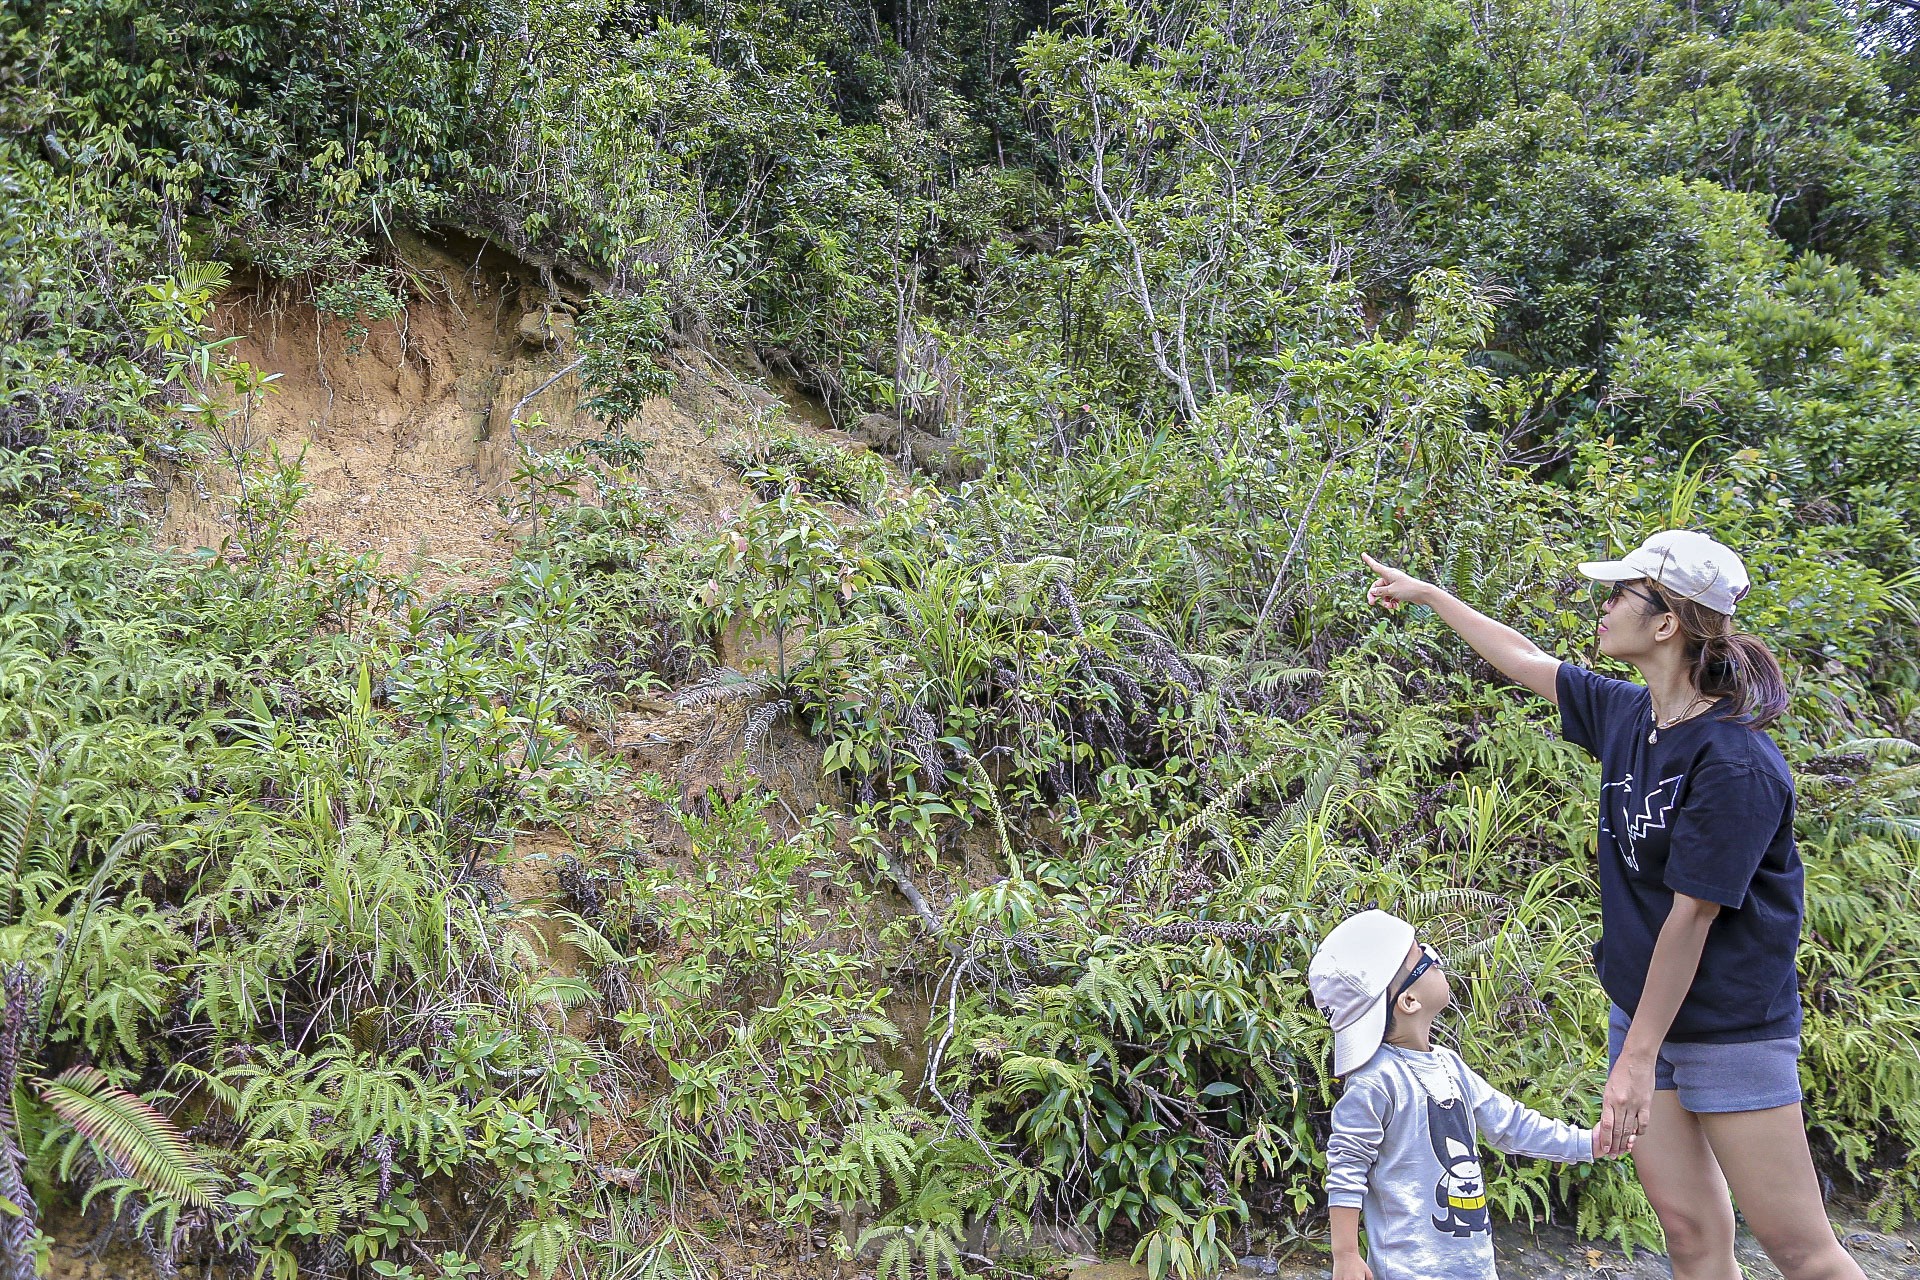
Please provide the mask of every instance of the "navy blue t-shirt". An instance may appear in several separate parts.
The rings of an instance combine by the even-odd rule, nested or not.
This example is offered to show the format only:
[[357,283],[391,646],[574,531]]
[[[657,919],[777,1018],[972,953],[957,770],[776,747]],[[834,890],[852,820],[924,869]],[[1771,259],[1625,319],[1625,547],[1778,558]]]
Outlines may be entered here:
[[1563,736],[1601,761],[1598,861],[1603,933],[1593,955],[1602,985],[1614,1003],[1631,1015],[1640,1000],[1655,943],[1677,892],[1722,906],[1711,925],[1695,980],[1668,1033],[1668,1040],[1687,1042],[1744,1042],[1795,1036],[1802,1022],[1795,959],[1804,911],[1803,869],[1793,841],[1794,790],[1787,764],[1772,736],[1709,711],[1658,733],[1656,744],[1647,740],[1654,723],[1647,688],[1563,662],[1556,677]]

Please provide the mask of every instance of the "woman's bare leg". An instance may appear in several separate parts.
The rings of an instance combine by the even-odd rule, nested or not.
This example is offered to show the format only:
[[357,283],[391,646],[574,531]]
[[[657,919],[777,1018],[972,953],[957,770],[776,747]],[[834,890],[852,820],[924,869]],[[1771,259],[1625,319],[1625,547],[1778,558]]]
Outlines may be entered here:
[[1753,1233],[1785,1280],[1865,1280],[1862,1270],[1838,1242],[1826,1212],[1807,1141],[1801,1106],[1797,1103],[1766,1110],[1718,1114],[1700,1113],[1696,1118],[1732,1190],[1733,1197]]
[[1646,1131],[1637,1138],[1632,1161],[1664,1232],[1674,1280],[1742,1280],[1734,1255],[1735,1219],[1726,1181],[1698,1117],[1681,1107],[1674,1090],[1655,1091],[1651,1120]]

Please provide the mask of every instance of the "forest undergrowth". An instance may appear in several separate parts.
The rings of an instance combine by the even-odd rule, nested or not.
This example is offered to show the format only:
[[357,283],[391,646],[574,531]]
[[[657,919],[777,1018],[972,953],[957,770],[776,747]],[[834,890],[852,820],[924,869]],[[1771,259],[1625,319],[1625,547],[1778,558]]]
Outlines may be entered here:
[[[285,0],[272,8],[70,0],[0,14],[0,1279],[34,1276],[57,1208],[137,1243],[159,1267],[268,1277],[720,1276],[719,1237],[765,1228],[769,1256],[820,1272],[829,1254],[889,1276],[1038,1272],[1070,1231],[1181,1280],[1217,1274],[1240,1251],[1319,1239],[1327,1042],[1300,973],[1329,922],[1369,901],[1407,914],[1445,951],[1462,999],[1443,1031],[1496,1086],[1553,1115],[1592,1116],[1601,1080],[1605,999],[1591,976],[1593,768],[1436,621],[1369,611],[1358,553],[1393,556],[1572,659],[1592,661],[1593,606],[1570,566],[1672,524],[1711,530],[1758,570],[1740,617],[1784,656],[1794,697],[1779,733],[1801,788],[1808,1115],[1824,1172],[1887,1226],[1920,1217],[1920,479],[1920,128],[1910,96],[1919,32],[1910,5],[1396,0],[1367,9],[1274,0],[665,4]],[[208,328],[235,268],[278,282],[350,336],[428,302],[394,231],[482,237],[584,306],[554,355],[578,370],[603,436],[521,460],[505,504],[524,536],[497,582],[430,595],[393,566],[298,536],[299,459],[231,450],[233,422],[273,386]],[[769,425],[731,457],[757,500],[708,522],[675,520],[650,484],[640,406],[673,387],[671,349],[797,380],[872,452]],[[1489,1181],[1509,1219],[1569,1218],[1590,1237],[1657,1246],[1657,1228],[1628,1169],[1513,1163]],[[739,765],[692,788],[605,750],[604,725],[662,704],[733,727]],[[155,545],[157,503],[181,474],[230,465],[233,538],[198,557]],[[817,751],[829,803],[802,813],[757,773],[780,734]],[[528,839],[564,844],[547,903],[509,894],[502,872]]]

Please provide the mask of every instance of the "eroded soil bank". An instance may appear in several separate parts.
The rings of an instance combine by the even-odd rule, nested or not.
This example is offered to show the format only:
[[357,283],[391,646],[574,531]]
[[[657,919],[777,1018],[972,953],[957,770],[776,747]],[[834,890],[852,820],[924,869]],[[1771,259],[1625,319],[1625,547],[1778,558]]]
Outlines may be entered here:
[[[322,540],[350,553],[377,553],[389,571],[419,570],[425,591],[486,579],[510,562],[516,529],[501,501],[511,497],[524,446],[543,454],[611,433],[584,408],[568,300],[553,301],[531,271],[485,248],[412,241],[402,245],[409,295],[403,315],[356,328],[298,301],[292,286],[243,278],[221,301],[214,321],[217,334],[234,337],[233,354],[272,378],[268,394],[229,425],[208,463],[176,477],[166,496],[160,537],[180,549],[215,548],[235,531],[236,457],[249,451],[300,459],[309,490],[297,509],[297,536]],[[653,400],[618,433],[646,447],[639,470],[667,509],[695,521],[740,504],[749,494],[723,456],[725,447],[769,426],[784,406],[773,392],[739,379],[707,353],[682,346],[662,358],[678,378],[674,394]],[[817,431],[807,407],[784,420],[791,429]]]

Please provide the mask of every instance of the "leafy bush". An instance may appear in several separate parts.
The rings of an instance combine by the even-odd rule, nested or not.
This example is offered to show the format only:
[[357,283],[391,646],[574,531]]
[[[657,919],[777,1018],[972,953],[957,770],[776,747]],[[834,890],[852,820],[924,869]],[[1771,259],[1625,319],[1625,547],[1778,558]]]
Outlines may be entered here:
[[792,430],[782,430],[761,440],[734,446],[727,455],[762,500],[772,500],[783,489],[796,485],[816,496],[848,506],[872,510],[889,488],[886,468],[872,453],[856,452],[816,440]]

